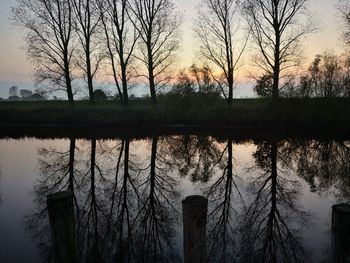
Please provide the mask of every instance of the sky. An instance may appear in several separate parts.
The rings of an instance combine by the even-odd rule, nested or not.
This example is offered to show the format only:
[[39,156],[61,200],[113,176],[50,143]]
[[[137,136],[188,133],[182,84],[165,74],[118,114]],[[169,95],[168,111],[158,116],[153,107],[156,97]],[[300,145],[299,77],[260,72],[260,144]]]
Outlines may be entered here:
[[[8,17],[9,17],[10,8],[16,4],[16,0],[0,0],[0,97],[7,98],[10,86],[17,85],[20,89],[25,88],[33,89],[32,74],[32,66],[26,57],[24,46],[23,33],[21,33],[21,29],[10,24]],[[342,23],[339,12],[336,7],[339,0],[310,0],[310,9],[317,26],[317,32],[310,35],[304,40],[304,49],[305,63],[310,62],[316,54],[322,53],[326,50],[333,50],[337,54],[344,50],[344,45],[342,41]],[[173,0],[179,9],[184,15],[184,21],[181,29],[182,39],[181,49],[179,51],[179,60],[176,66],[180,69],[190,65],[194,62],[197,50],[196,45],[192,30],[193,26],[193,21],[196,15],[196,7],[202,0]],[[244,68],[246,69],[252,65],[249,54],[247,54],[242,62]],[[248,77],[247,70],[242,70],[240,73],[242,78]]]

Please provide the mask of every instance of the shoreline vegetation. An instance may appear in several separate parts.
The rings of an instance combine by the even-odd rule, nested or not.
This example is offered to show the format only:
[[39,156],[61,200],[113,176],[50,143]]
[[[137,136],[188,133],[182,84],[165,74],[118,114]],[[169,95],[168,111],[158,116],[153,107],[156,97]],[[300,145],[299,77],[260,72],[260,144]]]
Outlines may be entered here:
[[4,101],[0,103],[0,116],[2,121],[0,125],[2,132],[24,128],[29,129],[40,128],[70,130],[86,129],[124,131],[132,130],[136,133],[149,132],[163,129],[169,132],[194,131],[201,130],[210,132],[220,130],[229,132],[235,130],[247,131],[256,129],[256,133],[262,130],[268,131],[279,130],[285,132],[292,131],[302,134],[307,132],[332,133],[348,133],[350,129],[350,100],[345,98],[309,99],[286,98],[275,101],[271,99],[234,99],[232,106],[228,106],[223,99],[209,100],[192,100],[169,98],[161,98],[156,108],[152,107],[152,102],[148,99],[139,99],[131,101],[129,107],[120,106],[116,100],[110,101],[97,101],[95,106],[86,101],[78,101],[75,107],[70,107],[67,101]]

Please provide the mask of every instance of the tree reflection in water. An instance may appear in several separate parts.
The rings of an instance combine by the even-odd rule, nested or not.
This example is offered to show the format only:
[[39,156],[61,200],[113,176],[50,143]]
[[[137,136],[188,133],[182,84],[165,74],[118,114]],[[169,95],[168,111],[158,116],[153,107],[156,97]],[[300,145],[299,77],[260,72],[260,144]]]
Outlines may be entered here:
[[350,143],[345,141],[326,140],[322,141],[309,140],[305,141],[301,140],[296,140],[291,143],[293,150],[289,152],[290,156],[297,164],[297,172],[299,176],[309,183],[312,191],[316,191],[319,193],[323,193],[327,191],[334,190],[339,201],[350,201]]
[[171,167],[171,163],[167,160],[166,151],[162,151],[162,147],[158,147],[159,138],[155,136],[152,140],[150,164],[147,168],[145,178],[140,186],[141,194],[141,200],[136,222],[135,240],[136,248],[135,258],[142,259],[142,262],[175,262],[179,261],[179,256],[174,248],[173,240],[176,234],[174,227],[179,217],[179,213],[174,205],[179,198],[176,179],[169,174]]
[[[305,245],[302,243],[301,232],[311,217],[298,206],[300,178],[306,180],[315,191],[324,192],[325,190],[336,189],[337,195],[341,200],[348,200],[350,182],[348,178],[350,154],[349,146],[346,142],[298,140],[264,142],[256,144],[257,150],[252,154],[256,165],[248,171],[248,175],[256,174],[252,180],[244,176],[238,176],[233,161],[235,145],[232,139],[218,141],[211,137],[181,136],[154,137],[149,140],[135,142],[127,138],[113,141],[101,141],[93,139],[89,141],[78,141],[74,138],[70,139],[68,149],[63,151],[52,148],[39,148],[39,180],[34,189],[35,209],[32,215],[25,217],[26,228],[31,232],[40,246],[45,262],[52,260],[51,246],[46,208],[46,196],[51,193],[66,190],[73,192],[76,214],[80,253],[83,262],[181,262],[175,238],[180,216],[178,209],[180,202],[179,183],[177,174],[201,185],[200,189],[209,198],[208,229],[208,262],[309,262]],[[146,151],[139,155],[140,144]]]
[[82,262],[139,262],[140,258],[144,262],[176,262],[180,259],[173,246],[175,233],[174,225],[178,220],[179,214],[174,205],[175,199],[179,198],[176,179],[167,174],[171,166],[167,160],[166,152],[157,149],[159,138],[152,138],[150,165],[144,169],[137,161],[135,155],[130,154],[130,139],[114,142],[104,142],[93,139],[90,143],[83,142],[81,147],[77,148],[75,139],[70,139],[70,146],[68,151],[59,151],[53,148],[45,149],[39,149],[39,183],[34,189],[36,207],[34,213],[25,218],[26,229],[31,232],[41,248],[42,255],[45,262],[52,260],[52,252],[49,227],[46,208],[46,196],[51,193],[66,190],[73,192],[77,222],[78,240]]
[[117,262],[132,262],[133,248],[133,222],[135,219],[135,212],[139,199],[138,181],[139,169],[134,156],[131,159],[130,150],[130,139],[122,140],[116,163],[114,186],[110,189],[111,193],[111,203],[110,205],[106,228],[106,235],[105,244],[110,252],[110,258],[115,258]]
[[219,159],[216,164],[220,165],[220,170],[218,176],[215,176],[214,180],[206,189],[205,194],[210,202],[208,218],[208,258],[209,262],[235,262],[237,250],[237,246],[235,238],[237,226],[238,216],[238,210],[241,209],[244,202],[236,181],[240,178],[234,174],[233,159],[233,140],[229,139],[226,146],[223,150]]
[[[81,203],[78,204],[76,208],[76,212],[78,216],[78,242],[80,246],[82,258],[84,262],[98,262],[102,261],[104,255],[103,232],[104,228],[108,215],[107,216],[109,202],[109,198],[104,194],[106,190],[110,175],[108,167],[105,163],[101,164],[99,163],[100,159],[104,161],[104,158],[97,158],[97,143],[96,139],[92,139],[90,149],[90,158],[85,160],[84,167],[85,169],[81,178],[78,192],[81,196]],[[98,147],[103,147],[100,143]]]
[[275,142],[258,144],[257,150],[254,154],[256,165],[262,172],[254,181],[251,189],[253,198],[243,218],[242,237],[242,259],[246,262],[308,262],[307,255],[300,236],[302,228],[305,224],[308,217],[306,213],[298,208],[295,201],[298,194],[296,182],[291,180],[286,173],[287,169],[282,167],[288,167],[289,162],[278,150],[280,145]]
[[200,136],[191,136],[185,135],[183,136],[169,136],[165,138],[169,152],[171,156],[179,170],[180,176],[189,176],[192,182],[200,182],[207,183],[213,175],[213,167],[220,157],[221,152],[219,146],[217,142],[214,138],[210,137]]
[[33,215],[26,216],[24,220],[26,229],[30,231],[40,247],[44,263],[52,261],[53,253],[52,244],[49,233],[50,232],[46,207],[46,195],[56,192],[69,190],[73,192],[75,204],[77,204],[75,193],[76,178],[78,171],[76,171],[74,167],[75,158],[76,142],[75,138],[71,138],[70,141],[69,149],[65,151],[58,150],[52,147],[47,149],[42,147],[38,151],[39,183],[35,186],[33,191],[35,208]]

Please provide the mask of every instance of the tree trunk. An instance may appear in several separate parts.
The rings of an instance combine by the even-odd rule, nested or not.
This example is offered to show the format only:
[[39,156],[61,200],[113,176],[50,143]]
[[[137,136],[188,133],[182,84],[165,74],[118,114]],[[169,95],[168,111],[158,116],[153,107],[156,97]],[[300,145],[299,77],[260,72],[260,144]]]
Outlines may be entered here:
[[271,198],[272,206],[274,210],[276,209],[277,195],[277,144],[276,142],[272,142],[271,145],[271,196],[272,194]]
[[153,74],[153,69],[152,69],[150,74],[150,78],[151,77],[149,82],[150,84],[150,88],[151,98],[152,106],[155,107],[157,106],[156,95],[155,86]]
[[230,69],[228,82],[229,88],[229,95],[228,102],[229,106],[232,106],[233,102],[233,73]]
[[[273,100],[278,100],[279,96],[279,84],[280,66],[279,61],[275,61],[275,63],[273,75],[273,83],[272,96]],[[275,54],[275,59],[279,58],[279,51],[276,51]]]
[[123,35],[123,31],[119,30],[118,29],[119,43],[119,55],[121,72],[121,76],[123,95],[123,104],[126,108],[129,104],[128,90],[127,83],[127,63],[125,62],[124,55],[124,48]]
[[69,103],[70,106],[74,106],[74,101],[72,88],[71,81],[70,71],[69,67],[68,56],[68,51],[65,51],[64,54],[64,69],[66,85],[66,89]]
[[233,170],[233,147],[232,145],[233,141],[234,140],[230,139],[228,141],[228,160],[227,171],[228,177],[232,178]]
[[87,39],[86,42],[87,43],[86,46],[86,66],[87,66],[86,70],[88,85],[89,95],[90,103],[95,104],[94,94],[93,85],[93,79],[91,67],[90,49],[90,45],[89,41],[91,40]]
[[69,190],[72,194],[74,191],[74,168],[75,154],[75,150],[76,140],[75,138],[71,138],[70,141],[69,158]]
[[66,85],[67,93],[69,104],[69,105],[73,107],[74,105],[74,99],[72,89],[70,77],[68,72],[68,77],[66,72]]
[[148,55],[148,67],[150,92],[151,98],[152,106],[155,107],[157,106],[156,95],[155,85],[154,74],[153,59],[151,45],[150,40],[148,44],[147,43]]
[[128,90],[127,83],[127,82],[126,65],[122,65],[121,68],[122,81],[123,97],[123,105],[127,107],[129,104]]
[[[279,88],[280,68],[280,47],[281,43],[280,32],[280,25],[278,19],[278,17],[275,17],[274,20],[275,41],[274,59],[273,78],[272,97],[274,101],[278,100],[279,96]],[[275,13],[278,14],[278,3],[275,3]]]
[[150,172],[152,176],[153,175],[154,175],[156,171],[155,168],[156,170],[156,165],[157,151],[158,137],[154,137],[152,141],[151,154],[151,167],[150,165],[151,170]]

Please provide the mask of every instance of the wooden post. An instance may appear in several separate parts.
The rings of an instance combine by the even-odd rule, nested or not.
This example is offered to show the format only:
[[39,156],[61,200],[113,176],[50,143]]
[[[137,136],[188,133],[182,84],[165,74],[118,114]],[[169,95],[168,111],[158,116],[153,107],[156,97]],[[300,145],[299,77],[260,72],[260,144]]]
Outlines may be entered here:
[[183,214],[183,230],[184,252],[184,263],[203,263],[207,262],[207,255],[206,251],[207,247],[207,242],[206,231],[207,219],[208,201],[206,197],[195,195],[186,197],[182,202]]
[[47,196],[47,205],[48,209],[51,232],[53,242],[55,262],[57,263],[66,262],[79,263],[79,257],[76,233],[75,217],[74,213],[73,200],[73,196],[71,192],[60,192],[53,194]]
[[350,262],[350,204],[337,204],[332,207],[332,254],[334,263],[341,263]]

